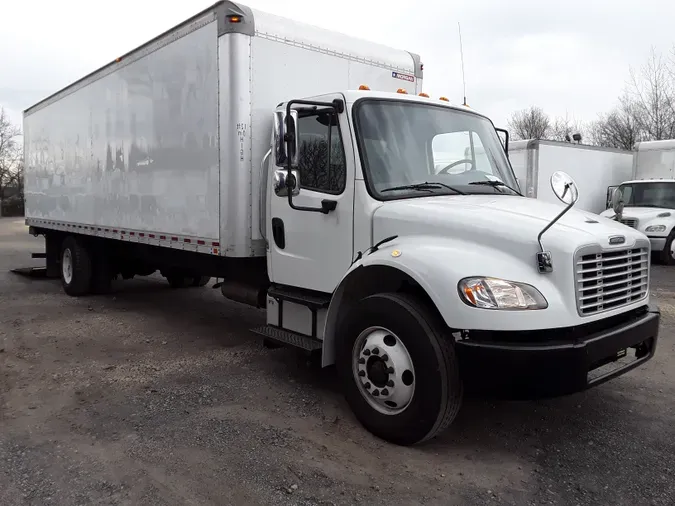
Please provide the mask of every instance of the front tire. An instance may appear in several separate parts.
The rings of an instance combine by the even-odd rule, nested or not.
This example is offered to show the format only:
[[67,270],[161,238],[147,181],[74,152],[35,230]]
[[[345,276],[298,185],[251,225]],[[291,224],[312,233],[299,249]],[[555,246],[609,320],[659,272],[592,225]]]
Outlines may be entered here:
[[437,314],[429,309],[417,298],[406,294],[392,293],[373,295],[360,300],[336,334],[341,337],[337,347],[337,366],[347,401],[361,424],[376,436],[396,444],[407,445],[419,443],[431,438],[449,426],[459,412],[463,391],[452,335]]
[[61,275],[62,285],[66,293],[71,296],[77,296],[86,295],[90,290],[92,275],[92,268],[91,259],[89,251],[82,241],[72,236],[68,236],[64,241],[62,245],[61,256]]
[[664,247],[659,256],[660,263],[667,265],[675,265],[675,259],[671,251],[673,247],[673,242],[675,239],[675,229],[669,235],[667,239]]

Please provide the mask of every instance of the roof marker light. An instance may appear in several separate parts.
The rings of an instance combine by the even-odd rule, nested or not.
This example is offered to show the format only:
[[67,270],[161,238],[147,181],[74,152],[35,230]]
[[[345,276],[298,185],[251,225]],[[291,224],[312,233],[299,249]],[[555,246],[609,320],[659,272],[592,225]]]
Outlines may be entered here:
[[423,92],[419,93],[419,95],[420,97],[429,98],[429,95],[426,93]]
[[360,90],[369,91],[370,89],[367,85],[361,84],[363,85],[360,85],[358,89]]
[[449,99],[447,97],[441,96],[440,98],[439,96],[439,100],[447,102],[449,102]]
[[403,88],[399,88],[397,91],[397,93],[401,94],[405,94],[409,93]]

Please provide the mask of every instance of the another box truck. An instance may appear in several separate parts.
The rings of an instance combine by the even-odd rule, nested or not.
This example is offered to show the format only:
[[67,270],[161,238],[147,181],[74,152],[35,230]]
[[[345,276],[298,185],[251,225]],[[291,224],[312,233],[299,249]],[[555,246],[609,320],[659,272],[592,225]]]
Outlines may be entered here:
[[347,400],[359,420],[377,436],[399,444],[412,444],[432,437],[451,423],[460,408],[464,387],[510,387],[553,395],[583,390],[637,367],[654,356],[660,313],[649,303],[649,243],[643,233],[574,209],[578,189],[567,174],[553,174],[552,185],[567,207],[565,216],[557,205],[522,197],[492,121],[473,110],[421,94],[423,68],[419,56],[340,35],[223,1],[25,111],[26,221],[31,233],[45,236],[47,271],[61,278],[65,292],[73,297],[108,291],[112,278],[162,273],[173,287],[203,286],[209,277],[222,278],[221,292],[230,299],[267,309],[267,326],[254,330],[266,339],[319,354],[324,367],[335,363]]
[[[621,223],[645,233],[649,238],[652,250],[662,263],[671,265],[675,263],[675,140],[663,140],[637,143],[634,150],[632,174],[624,179],[618,188],[623,204],[623,211],[617,215],[611,208],[602,213],[605,217],[616,217]],[[607,207],[610,207],[611,196],[618,186],[610,186],[607,190]]]
[[543,140],[523,140],[509,143],[509,158],[524,194],[529,197],[556,203],[557,199],[550,189],[549,178],[555,171],[566,171],[576,180],[580,188],[579,199],[576,208],[598,214],[605,210],[607,186],[617,185],[629,178],[632,171],[633,155],[631,151],[609,148],[604,148],[573,143]]

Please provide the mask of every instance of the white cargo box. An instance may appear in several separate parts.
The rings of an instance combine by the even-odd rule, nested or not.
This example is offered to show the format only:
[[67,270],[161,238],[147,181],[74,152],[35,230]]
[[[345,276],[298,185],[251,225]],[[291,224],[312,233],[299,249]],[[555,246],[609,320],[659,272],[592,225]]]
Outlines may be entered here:
[[632,176],[633,153],[629,151],[553,141],[537,140],[512,141],[509,145],[509,158],[523,194],[528,197],[535,198],[556,204],[560,203],[550,188],[549,179],[555,171],[565,171],[573,177],[577,184],[579,192],[579,199],[575,208],[598,214],[606,209],[607,187],[619,184]]
[[260,166],[270,145],[274,109],[283,101],[367,85],[374,90],[420,92],[422,84],[422,66],[419,56],[263,13],[232,2],[220,2],[178,26],[24,111],[26,221],[29,225],[147,243],[219,255],[242,257],[265,255],[265,245],[260,229]]

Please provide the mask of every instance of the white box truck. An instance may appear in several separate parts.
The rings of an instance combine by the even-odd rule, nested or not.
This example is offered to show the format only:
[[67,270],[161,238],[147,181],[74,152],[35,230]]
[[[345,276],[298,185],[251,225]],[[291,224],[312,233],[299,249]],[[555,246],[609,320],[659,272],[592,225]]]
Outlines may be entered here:
[[[418,56],[293,22],[227,1],[214,6],[25,111],[26,221],[31,233],[45,236],[47,271],[60,276],[66,293],[75,297],[108,290],[111,279],[161,272],[174,287],[201,285],[210,277],[222,278],[221,293],[236,301],[266,308],[267,325],[254,331],[268,340],[320,354],[322,366],[336,365],[348,402],[362,424],[379,437],[402,445],[428,439],[451,423],[460,408],[464,388],[507,387],[537,395],[559,395],[586,389],[637,367],[654,356],[660,313],[649,303],[649,243],[642,233],[571,208],[578,192],[569,176],[557,173],[551,180],[568,210],[520,195],[503,146],[490,119],[468,108],[421,95],[422,65]],[[438,158],[454,160],[438,167]]]
[[[663,140],[636,143],[633,158],[632,174],[624,179],[618,188],[620,198],[623,202],[623,211],[617,215],[611,208],[601,214],[607,217],[616,217],[621,223],[645,233],[649,238],[652,251],[660,262],[669,265],[675,265],[675,140]],[[618,186],[609,186],[606,191],[607,201],[606,207],[610,207],[611,196]]]
[[633,156],[632,151],[545,140],[523,140],[511,142],[509,146],[509,157],[521,189],[526,196],[554,203],[559,202],[549,187],[549,178],[555,171],[566,171],[572,176],[580,187],[579,200],[575,207],[597,214],[605,210],[607,186],[617,185],[629,178],[632,172]]

